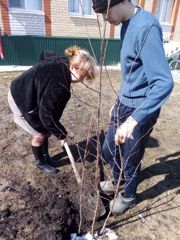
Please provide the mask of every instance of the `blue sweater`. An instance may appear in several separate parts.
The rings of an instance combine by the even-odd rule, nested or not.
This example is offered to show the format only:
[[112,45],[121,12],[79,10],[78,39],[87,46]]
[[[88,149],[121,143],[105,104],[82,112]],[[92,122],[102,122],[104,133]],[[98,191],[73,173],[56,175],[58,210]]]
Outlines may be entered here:
[[173,88],[173,79],[165,55],[163,47],[161,26],[156,18],[152,14],[147,12],[142,9],[138,8],[136,14],[129,20],[123,23],[121,31],[121,38],[122,42],[121,57],[122,81],[119,98],[124,105],[134,108],[136,109],[131,116],[139,123],[145,121],[148,117],[151,114],[161,107],[167,99]]

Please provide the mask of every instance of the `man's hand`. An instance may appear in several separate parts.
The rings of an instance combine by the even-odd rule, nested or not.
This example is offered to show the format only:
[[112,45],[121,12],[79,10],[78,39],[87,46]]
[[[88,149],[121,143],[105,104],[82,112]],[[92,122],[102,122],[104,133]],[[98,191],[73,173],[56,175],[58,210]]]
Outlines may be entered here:
[[134,129],[138,123],[130,116],[125,122],[120,125],[121,126],[117,128],[115,136],[115,141],[116,145],[118,145],[126,142],[128,138],[129,139],[133,139],[133,134],[132,136]]

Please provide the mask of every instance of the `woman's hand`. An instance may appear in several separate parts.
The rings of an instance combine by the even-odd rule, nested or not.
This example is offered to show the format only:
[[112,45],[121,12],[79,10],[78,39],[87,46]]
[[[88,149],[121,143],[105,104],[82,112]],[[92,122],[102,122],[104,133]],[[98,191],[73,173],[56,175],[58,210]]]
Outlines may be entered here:
[[66,136],[67,137],[62,140],[60,140],[61,146],[63,147],[65,143],[66,142],[67,142],[68,137]]
[[129,139],[133,139],[133,134],[132,136],[134,129],[138,123],[130,116],[125,122],[120,125],[121,126],[117,128],[115,136],[115,141],[116,145],[118,145],[126,142],[128,138]]

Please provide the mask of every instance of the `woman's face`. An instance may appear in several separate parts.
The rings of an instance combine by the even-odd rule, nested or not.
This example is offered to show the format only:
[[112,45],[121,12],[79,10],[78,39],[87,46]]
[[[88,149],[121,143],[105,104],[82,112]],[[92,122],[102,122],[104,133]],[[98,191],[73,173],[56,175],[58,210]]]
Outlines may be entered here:
[[84,78],[82,76],[80,73],[79,69],[75,67],[71,66],[70,65],[71,76],[71,80],[73,83],[82,82]]

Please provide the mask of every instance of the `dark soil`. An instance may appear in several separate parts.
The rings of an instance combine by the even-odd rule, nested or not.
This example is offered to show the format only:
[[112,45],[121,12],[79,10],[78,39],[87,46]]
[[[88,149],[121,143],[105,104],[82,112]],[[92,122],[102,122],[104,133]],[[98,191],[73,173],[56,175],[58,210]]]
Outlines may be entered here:
[[[31,137],[13,123],[12,115],[7,102],[7,95],[10,82],[20,73],[0,73],[0,80],[0,150],[1,154],[0,169],[0,240],[10,240],[14,239],[23,240],[69,240],[70,233],[77,232],[80,224],[81,233],[91,230],[92,224],[83,217],[82,222],[79,211],[79,196],[80,192],[69,161],[64,151],[55,137],[50,137],[50,155],[59,160],[60,165],[58,174],[45,174],[36,168],[30,145]],[[180,200],[180,154],[179,149],[180,137],[180,110],[179,106],[180,98],[180,85],[176,84],[170,99],[162,110],[161,115],[148,144],[142,166],[142,176],[138,191],[139,202],[136,207],[117,217],[110,217],[107,222],[107,226],[113,228],[122,240],[153,240],[180,239]],[[72,97],[62,117],[62,122],[66,127],[71,138],[69,144],[81,175],[85,169],[84,177],[86,193],[96,189],[96,171],[98,142],[103,140],[103,134],[96,134],[106,130],[109,110],[117,96],[112,87],[118,91],[120,71],[113,71],[109,73],[112,81],[112,86],[105,74],[103,78],[102,87],[102,96],[100,122],[97,121],[98,94],[82,85],[75,85]],[[99,90],[99,79],[89,87]],[[103,226],[103,220],[94,224],[95,229]],[[110,174],[108,165],[105,165],[105,178]],[[85,209],[82,215],[84,216],[88,213],[89,209]]]

